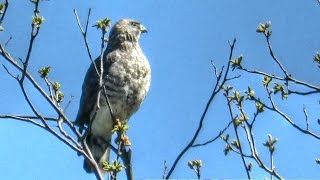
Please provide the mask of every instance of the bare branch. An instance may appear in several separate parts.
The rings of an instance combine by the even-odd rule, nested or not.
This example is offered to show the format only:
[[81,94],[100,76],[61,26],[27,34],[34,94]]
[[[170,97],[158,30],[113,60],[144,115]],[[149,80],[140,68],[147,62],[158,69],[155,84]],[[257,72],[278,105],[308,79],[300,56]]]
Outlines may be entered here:
[[88,42],[87,37],[87,30],[90,16],[91,12],[91,8],[90,7],[88,13],[87,17],[85,30],[83,30],[83,29],[80,22],[79,17],[77,13],[76,9],[74,9],[74,13],[77,21],[78,26],[80,30],[84,40],[86,48],[89,58],[94,66],[95,69],[97,74],[98,74],[99,77],[100,75],[100,71],[99,71],[95,62],[93,58],[92,57]]
[[269,36],[264,33],[265,37],[266,38],[269,50],[269,52],[272,58],[278,65],[285,75],[287,77],[289,77],[290,76],[287,71],[278,59],[275,54],[271,45],[270,40],[270,36]]
[[218,78],[218,74],[216,65],[214,63],[212,59],[211,62],[212,67],[213,65],[214,71],[216,78]]
[[[37,120],[37,119],[39,120],[40,118],[36,116],[24,115],[9,115],[5,114],[7,115],[0,115],[0,118],[10,118],[17,119],[15,118],[24,119]],[[51,117],[47,117],[43,116],[43,119],[51,121],[56,121],[59,119]]]
[[11,73],[5,65],[3,65],[4,68],[9,75],[13,78],[17,80],[18,80],[18,75],[16,75],[16,76]]
[[273,79],[275,79],[283,81],[290,81],[296,84],[305,86],[309,88],[314,90],[315,91],[305,92],[299,92],[291,90],[288,91],[288,93],[300,94],[301,95],[306,95],[315,93],[320,92],[320,87],[310,84],[294,78],[291,76],[285,77],[285,78],[269,74],[268,73],[256,70],[249,70],[243,67],[241,67],[241,70],[248,72],[248,73],[257,74],[269,77]]
[[[22,82],[23,82],[25,77],[28,66],[28,65],[30,58],[33,47],[34,41],[36,38],[39,32],[40,26],[36,26],[33,22],[32,24],[32,29],[31,29],[29,45],[26,57],[23,63],[23,71],[22,76],[20,80]],[[39,6],[39,2],[41,1],[35,1],[34,4],[35,4],[34,15],[36,17],[39,12],[38,8]]]
[[221,138],[222,133],[223,135],[225,131],[229,128],[232,123],[232,121],[230,121],[225,128],[218,133],[214,138],[203,143],[195,144],[191,146],[194,147],[204,146],[213,142],[219,138],[220,136]]
[[50,96],[53,102],[57,102],[55,101],[55,97],[52,91],[51,85],[51,81],[50,83],[47,77],[44,78],[44,79],[48,88]]
[[[271,95],[271,93],[267,87],[266,88],[266,89],[268,93],[268,97],[272,106],[271,108],[266,106],[264,106],[271,110],[277,113],[281,116],[290,124],[295,128],[301,132],[305,134],[311,135],[313,137],[317,139],[320,139],[320,136],[314,133],[309,130],[304,129],[297,125],[284,113],[280,110],[278,108],[275,104]],[[261,102],[260,99],[259,101]]]
[[308,116],[305,106],[303,106],[303,111],[305,116],[306,126],[306,130],[309,131],[309,123]]
[[11,35],[4,45],[6,47],[13,38],[12,37]]
[[164,165],[163,163],[164,169],[162,179],[165,179],[168,169],[167,162],[168,161],[164,160]]
[[30,118],[17,115],[18,116],[14,115],[0,115],[0,118],[7,119],[9,118],[12,119],[20,120],[26,122],[31,123],[35,125],[44,129],[46,129],[44,125],[35,121],[34,119],[39,119],[37,118]]

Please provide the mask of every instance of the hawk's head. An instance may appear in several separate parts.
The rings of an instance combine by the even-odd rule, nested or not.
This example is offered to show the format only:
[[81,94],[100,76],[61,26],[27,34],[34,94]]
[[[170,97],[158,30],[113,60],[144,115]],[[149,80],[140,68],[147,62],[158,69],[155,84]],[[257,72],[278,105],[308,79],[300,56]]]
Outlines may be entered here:
[[131,19],[121,19],[115,24],[111,30],[110,35],[109,37],[110,41],[116,41],[125,42],[123,41],[137,42],[139,39],[141,33],[143,33],[147,32],[146,28],[139,22],[135,20]]

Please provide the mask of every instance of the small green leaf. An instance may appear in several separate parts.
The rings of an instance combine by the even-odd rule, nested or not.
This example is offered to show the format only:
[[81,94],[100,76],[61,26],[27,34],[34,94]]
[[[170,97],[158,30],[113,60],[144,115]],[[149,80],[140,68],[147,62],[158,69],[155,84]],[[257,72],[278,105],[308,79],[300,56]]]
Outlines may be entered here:
[[61,88],[61,84],[57,81],[56,81],[52,83],[52,88],[55,90],[53,91],[57,91]]
[[314,60],[318,62],[320,62],[320,53],[318,51],[314,57]]
[[0,14],[3,14],[6,7],[6,3],[5,2],[1,2],[3,3],[0,3]]
[[[266,23],[260,23],[257,28],[256,31],[256,32],[261,33],[265,33],[266,35],[266,32],[270,26],[271,25],[271,21],[267,21]],[[271,33],[270,34],[271,36]]]
[[56,101],[59,103],[63,101],[64,97],[64,93],[60,91],[57,91],[56,96]]
[[260,23],[257,28],[256,31],[256,32],[261,33],[263,33],[265,30],[265,25],[261,23]]
[[0,31],[3,31],[4,29],[4,28],[1,24],[0,26]]
[[316,62],[317,63],[319,68],[320,68],[320,54],[318,51],[315,56],[314,54],[314,62]]
[[228,133],[226,136],[222,136],[222,139],[226,142],[227,142],[230,136]]
[[118,173],[119,172],[124,168],[126,167],[120,163],[122,162],[120,162],[116,160],[112,161],[114,162],[109,163],[105,161],[102,162],[102,166],[103,170],[107,171],[108,172],[114,172]]
[[44,18],[44,17],[37,14],[34,16],[33,17],[32,24],[38,28],[40,28],[41,25],[45,19]]
[[250,100],[254,99],[254,93],[255,93],[253,89],[249,86],[248,85],[248,89],[246,93],[247,95],[247,99],[251,99]]
[[257,110],[257,113],[259,113],[263,112],[265,107],[264,106],[261,102],[257,101],[256,101],[255,105]]
[[224,150],[224,154],[225,156],[228,155],[229,151],[230,153],[231,148],[229,144],[226,144],[226,146]]
[[232,70],[237,69],[235,68],[240,69],[242,68],[241,64],[243,57],[243,55],[240,55],[238,58],[230,60],[232,68]]
[[264,143],[262,144],[267,147],[268,147],[270,153],[271,153],[272,155],[275,150],[275,143],[277,142],[277,138],[272,137],[272,136],[270,133],[268,136],[268,140]]
[[108,18],[103,18],[105,19],[101,19],[95,22],[97,23],[93,26],[96,27],[98,28],[96,29],[101,29],[102,31],[107,32],[107,31],[111,24],[111,20]]
[[235,90],[234,92],[233,99],[237,102],[239,106],[241,106],[244,99],[244,95],[241,95],[239,91]]
[[234,139],[231,143],[231,145],[232,145],[238,149],[240,148],[240,144],[238,140]]
[[275,86],[273,87],[274,91],[274,94],[278,94],[276,93],[281,92],[282,98],[282,99],[286,99],[288,96],[288,92],[286,90],[284,85],[282,84],[275,83]]
[[315,159],[315,162],[320,165],[320,158],[316,158],[318,159]]
[[264,86],[267,87],[272,80],[272,78],[268,76],[264,76],[263,81],[262,81]]

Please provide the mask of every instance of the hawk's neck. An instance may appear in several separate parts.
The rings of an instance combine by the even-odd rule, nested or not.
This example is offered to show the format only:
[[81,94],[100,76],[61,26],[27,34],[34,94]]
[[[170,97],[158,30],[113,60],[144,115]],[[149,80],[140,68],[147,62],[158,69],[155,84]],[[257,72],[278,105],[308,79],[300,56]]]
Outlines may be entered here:
[[116,49],[120,49],[125,51],[127,50],[131,50],[136,48],[140,48],[138,41],[138,37],[135,36],[131,34],[125,33],[127,34],[123,33],[111,38],[108,44],[108,49],[112,50]]

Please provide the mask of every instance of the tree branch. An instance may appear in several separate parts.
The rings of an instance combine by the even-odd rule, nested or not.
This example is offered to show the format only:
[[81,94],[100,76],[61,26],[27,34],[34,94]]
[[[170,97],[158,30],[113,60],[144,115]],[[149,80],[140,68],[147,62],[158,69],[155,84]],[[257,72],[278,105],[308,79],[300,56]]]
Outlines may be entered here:
[[[178,163],[182,157],[194,144],[202,128],[203,124],[205,118],[209,108],[215,96],[220,92],[221,88],[225,83],[227,81],[227,77],[229,72],[230,65],[230,61],[232,57],[236,39],[234,39],[231,43],[229,40],[230,52],[229,59],[226,71],[225,71],[223,75],[223,67],[219,74],[216,78],[217,79],[213,90],[211,95],[207,103],[200,119],[199,122],[198,126],[195,132],[195,133],[190,141],[183,149],[179,154],[175,160],[166,177],[168,180],[175,169]],[[221,84],[220,82],[221,79]]]

